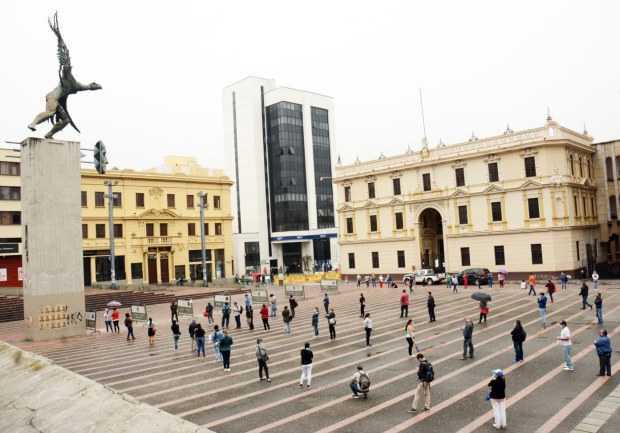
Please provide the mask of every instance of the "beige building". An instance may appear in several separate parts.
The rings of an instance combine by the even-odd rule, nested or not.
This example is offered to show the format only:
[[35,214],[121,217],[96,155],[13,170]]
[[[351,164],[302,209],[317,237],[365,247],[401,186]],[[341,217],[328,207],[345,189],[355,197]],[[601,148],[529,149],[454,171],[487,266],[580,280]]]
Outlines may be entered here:
[[341,273],[350,275],[381,274],[399,275],[415,269],[434,267],[454,272],[471,267],[482,267],[495,271],[506,268],[513,276],[533,272],[541,274],[594,266],[600,233],[597,214],[601,210],[596,197],[594,153],[591,137],[565,128],[549,118],[543,127],[514,132],[508,128],[502,135],[481,139],[474,137],[463,143],[407,152],[401,155],[336,167],[335,182],[338,197],[339,239],[341,250]]

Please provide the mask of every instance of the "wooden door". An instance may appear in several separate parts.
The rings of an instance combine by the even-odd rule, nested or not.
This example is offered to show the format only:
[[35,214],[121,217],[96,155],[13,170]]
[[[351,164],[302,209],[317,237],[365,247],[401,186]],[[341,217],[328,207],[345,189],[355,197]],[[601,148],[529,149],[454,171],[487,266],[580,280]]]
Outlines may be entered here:
[[170,282],[169,281],[169,259],[167,255],[160,255],[160,268],[161,282],[165,284]]
[[153,255],[149,254],[148,259],[148,280],[149,284],[157,284],[157,260],[156,255],[152,254]]

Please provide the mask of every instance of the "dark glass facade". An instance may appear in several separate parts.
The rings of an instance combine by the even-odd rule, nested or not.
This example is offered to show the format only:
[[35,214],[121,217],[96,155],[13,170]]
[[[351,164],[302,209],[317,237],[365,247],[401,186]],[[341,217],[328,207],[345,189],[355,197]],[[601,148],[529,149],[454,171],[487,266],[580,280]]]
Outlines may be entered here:
[[[271,218],[272,231],[276,232],[302,230],[308,230],[308,216],[305,161],[302,105],[286,102],[281,102],[266,107],[266,129],[268,148]],[[331,182],[329,184],[331,192]]]
[[335,226],[334,221],[334,210],[333,199],[331,162],[329,133],[328,110],[311,106],[312,133],[314,162],[314,169],[316,196],[317,216],[317,228],[332,228]]

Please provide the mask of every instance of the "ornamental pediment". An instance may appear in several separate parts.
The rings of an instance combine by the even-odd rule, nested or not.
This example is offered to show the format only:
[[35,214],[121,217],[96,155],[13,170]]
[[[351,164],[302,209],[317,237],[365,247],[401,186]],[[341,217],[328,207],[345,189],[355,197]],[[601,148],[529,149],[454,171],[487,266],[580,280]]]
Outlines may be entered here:
[[366,201],[362,207],[363,208],[372,208],[377,207],[377,206],[376,202],[372,200],[368,200],[367,203]]
[[492,184],[483,190],[484,193],[500,193],[504,192],[504,189],[497,185],[493,184]]
[[580,181],[580,184],[585,186],[592,187],[594,186],[591,180],[587,178],[585,178]]
[[397,197],[395,197],[390,200],[389,205],[396,206],[403,205],[404,203],[405,202],[401,199]]
[[520,186],[520,189],[535,189],[539,188],[543,186],[542,184],[536,181],[530,179],[526,181]]
[[451,195],[451,197],[462,197],[467,195],[467,191],[466,191],[462,189],[457,188]]
[[171,219],[178,218],[178,214],[177,214],[169,209],[149,209],[137,215],[138,218],[149,219]]
[[355,209],[349,204],[344,204],[340,206],[338,210],[340,212],[345,212],[352,211]]

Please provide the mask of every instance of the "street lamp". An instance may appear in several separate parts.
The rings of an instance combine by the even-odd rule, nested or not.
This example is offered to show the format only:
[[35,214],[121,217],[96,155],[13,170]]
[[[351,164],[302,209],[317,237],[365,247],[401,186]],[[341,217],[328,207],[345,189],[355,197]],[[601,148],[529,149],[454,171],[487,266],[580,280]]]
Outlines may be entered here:
[[206,249],[205,216],[204,212],[207,205],[207,194],[203,192],[200,192],[197,194],[199,199],[200,217],[200,224],[201,246],[202,273],[203,277],[203,286],[208,287],[207,273],[206,254]]
[[118,286],[116,281],[115,262],[115,243],[114,239],[115,237],[113,219],[113,214],[114,194],[111,188],[119,183],[116,181],[105,181],[103,185],[106,185],[108,189],[107,195],[108,203],[108,216],[109,234],[110,254],[111,276],[111,288],[115,289],[119,287]]

